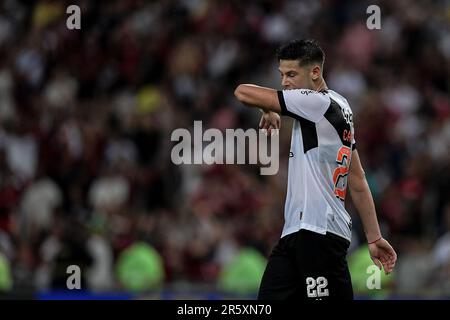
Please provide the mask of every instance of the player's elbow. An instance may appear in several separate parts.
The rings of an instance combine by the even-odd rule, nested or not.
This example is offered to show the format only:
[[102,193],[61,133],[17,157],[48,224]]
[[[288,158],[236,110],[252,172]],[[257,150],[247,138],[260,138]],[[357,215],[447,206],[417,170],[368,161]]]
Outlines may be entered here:
[[364,192],[364,188],[363,187],[359,185],[351,184],[349,182],[349,188],[350,192],[352,195],[357,194]]
[[235,89],[234,94],[235,96],[240,102],[245,103],[246,103],[245,85],[241,84]]
[[352,194],[357,193],[359,193],[367,191],[368,187],[367,181],[366,180],[365,175],[361,175],[351,174],[349,176],[348,182],[348,186]]
[[266,111],[272,111],[279,112],[279,106],[277,109],[275,106],[277,102],[277,94],[275,90],[267,88],[265,88],[250,84],[241,84],[235,89],[234,94],[237,99],[247,107],[256,107],[262,109]]
[[255,99],[254,95],[251,90],[251,89],[248,85],[244,84],[240,84],[235,90],[234,93],[235,97],[242,103],[246,106],[249,107],[253,107],[257,104],[255,104]]

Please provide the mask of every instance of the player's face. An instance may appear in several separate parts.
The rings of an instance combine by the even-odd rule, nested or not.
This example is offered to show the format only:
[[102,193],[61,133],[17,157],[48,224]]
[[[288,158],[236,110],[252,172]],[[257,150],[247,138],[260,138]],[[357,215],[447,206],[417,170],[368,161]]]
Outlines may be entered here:
[[313,83],[310,77],[310,73],[306,67],[300,67],[298,60],[283,60],[281,59],[279,63],[279,71],[281,76],[283,89],[300,89],[298,88],[307,89],[313,89]]

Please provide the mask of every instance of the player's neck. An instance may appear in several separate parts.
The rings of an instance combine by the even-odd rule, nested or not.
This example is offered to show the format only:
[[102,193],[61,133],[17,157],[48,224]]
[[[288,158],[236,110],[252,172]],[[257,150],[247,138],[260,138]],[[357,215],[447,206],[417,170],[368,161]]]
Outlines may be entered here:
[[314,89],[315,91],[319,91],[328,90],[328,88],[324,79],[322,78],[324,77],[320,77],[316,83],[314,83],[315,88]]

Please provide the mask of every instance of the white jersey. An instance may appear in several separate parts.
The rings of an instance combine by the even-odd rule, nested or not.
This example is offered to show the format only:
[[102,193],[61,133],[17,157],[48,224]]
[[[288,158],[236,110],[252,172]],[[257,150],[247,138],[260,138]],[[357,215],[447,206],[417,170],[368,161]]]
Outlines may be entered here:
[[351,158],[352,151],[355,147],[353,119],[352,112],[346,99],[332,90],[325,90],[320,92],[304,89],[278,90],[278,96],[283,115],[287,115],[294,118],[288,167],[289,173],[284,217],[285,222],[281,237],[302,229],[306,229],[321,234],[332,233],[351,241],[351,218],[344,206],[347,184],[347,179]]

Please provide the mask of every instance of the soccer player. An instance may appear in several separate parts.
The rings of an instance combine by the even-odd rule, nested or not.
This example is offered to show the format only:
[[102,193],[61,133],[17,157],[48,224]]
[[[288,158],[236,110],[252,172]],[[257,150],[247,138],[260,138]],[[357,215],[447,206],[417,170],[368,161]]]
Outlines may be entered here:
[[347,185],[363,225],[371,258],[377,266],[388,274],[393,270],[397,257],[393,248],[381,235],[374,204],[356,148],[352,112],[346,98],[328,88],[322,74],[325,54],[315,40],[294,40],[278,49],[279,70],[282,81],[283,91],[250,84],[240,84],[235,91],[235,96],[246,106],[259,108],[264,112],[259,127],[266,129],[277,129],[280,125],[280,114],[294,118],[288,168],[289,172],[284,216],[285,222],[281,237],[270,256],[259,288],[258,299],[353,299],[353,290],[346,257],[351,238],[352,219],[345,208]]

